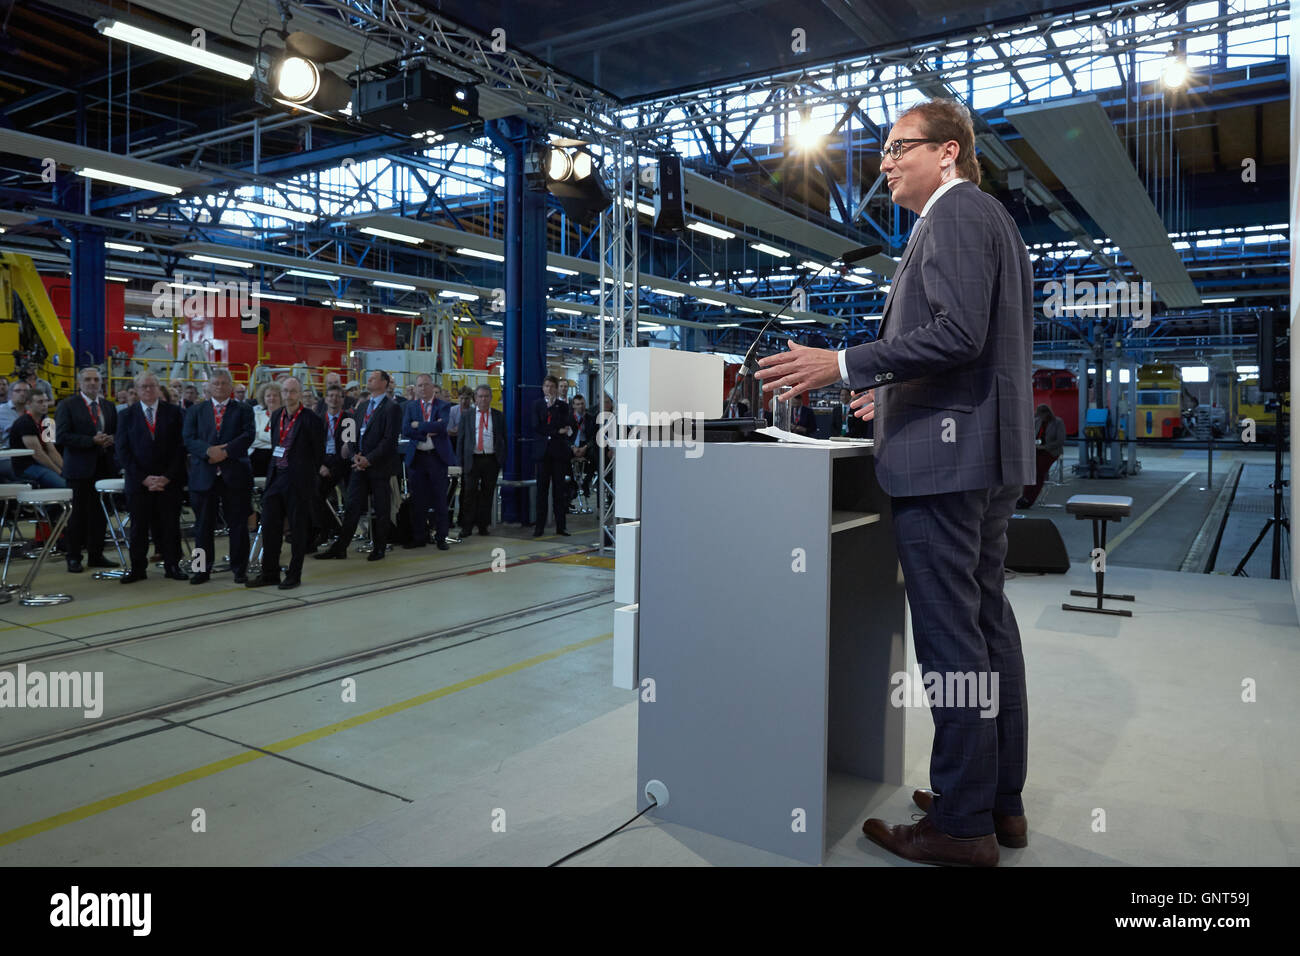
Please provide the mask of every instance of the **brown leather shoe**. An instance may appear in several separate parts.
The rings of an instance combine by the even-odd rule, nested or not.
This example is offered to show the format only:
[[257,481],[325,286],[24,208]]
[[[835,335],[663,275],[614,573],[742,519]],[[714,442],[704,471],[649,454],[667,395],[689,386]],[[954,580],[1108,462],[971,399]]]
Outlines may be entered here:
[[992,867],[997,865],[999,857],[998,845],[993,834],[970,838],[953,837],[938,830],[927,815],[914,825],[890,825],[879,819],[873,818],[866,820],[863,826],[864,835],[873,842],[894,854],[910,861],[938,865],[955,866]]
[[[997,841],[1000,845],[1010,848],[1023,848],[1027,846],[1027,821],[1024,815],[1013,816],[994,813],[993,819]],[[930,813],[935,793],[928,789],[919,789],[913,792],[913,801],[923,812]]]

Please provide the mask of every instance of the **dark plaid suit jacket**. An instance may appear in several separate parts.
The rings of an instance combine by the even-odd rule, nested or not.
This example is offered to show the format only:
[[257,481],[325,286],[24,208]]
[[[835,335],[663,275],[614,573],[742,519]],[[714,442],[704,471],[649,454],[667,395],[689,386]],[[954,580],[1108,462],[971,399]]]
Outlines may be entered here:
[[876,388],[876,474],[884,491],[895,496],[924,495],[1035,482],[1031,348],[1033,328],[1032,268],[1020,233],[1003,206],[973,183],[962,182],[945,192],[915,227],[886,299],[878,340],[847,349],[845,363],[853,390]]

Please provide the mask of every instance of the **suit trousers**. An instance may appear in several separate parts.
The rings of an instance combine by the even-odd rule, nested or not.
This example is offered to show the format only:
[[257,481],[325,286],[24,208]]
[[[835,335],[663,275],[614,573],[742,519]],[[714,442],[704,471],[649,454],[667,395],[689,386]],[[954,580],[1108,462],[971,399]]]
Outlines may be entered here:
[[382,473],[372,467],[364,470],[353,469],[349,482],[345,515],[338,539],[332,547],[344,552],[352,540],[368,500],[374,513],[372,524],[372,542],[375,549],[382,551],[386,548],[390,535],[391,519],[390,514],[391,500],[390,473],[386,469]]
[[416,450],[411,463],[407,470],[407,480],[410,499],[410,516],[412,540],[416,544],[428,541],[429,509],[433,508],[435,512],[435,535],[438,540],[446,540],[449,529],[448,486],[447,468],[434,450],[424,451]]
[[190,491],[197,518],[194,533],[196,547],[203,549],[206,562],[204,573],[210,573],[215,562],[214,547],[214,531],[217,509],[220,508],[228,530],[231,571],[238,574],[246,572],[250,543],[247,521],[251,511],[251,488],[241,484],[235,485],[219,474],[208,491]]
[[335,455],[326,455],[324,462],[330,473],[328,477],[319,477],[316,493],[313,497],[313,523],[318,534],[331,534],[341,526],[333,505],[335,488],[342,487],[346,499],[347,482],[349,471],[348,463]]
[[499,469],[499,463],[495,454],[474,454],[468,474],[463,474],[460,514],[460,526],[464,532],[470,532],[476,525],[481,533],[490,527],[491,521],[491,512]]
[[66,555],[69,560],[80,560],[84,548],[90,558],[102,559],[105,541],[106,521],[99,497],[94,487],[96,479],[92,477],[81,479],[66,479],[67,486],[73,490],[72,511],[68,521],[66,538],[67,546]]
[[312,520],[312,502],[316,500],[313,488],[292,486],[285,472],[274,468],[262,497],[262,534],[263,550],[261,564],[261,576],[264,581],[279,581],[280,557],[285,521],[287,516],[291,540],[291,551],[286,580],[297,581],[301,579],[302,568],[311,538]]
[[127,498],[127,505],[130,516],[129,554],[132,572],[145,572],[148,566],[149,544],[151,534],[166,567],[179,566],[181,554],[179,530],[179,519],[181,508],[181,489],[173,481],[162,491],[133,490]]
[[557,533],[566,530],[566,519],[569,499],[567,483],[569,474],[570,461],[566,449],[564,454],[558,454],[548,450],[544,458],[535,462],[536,470],[536,506],[537,510],[535,530],[540,532],[545,530],[547,515],[547,499],[549,491],[553,501],[553,508]]
[[[957,838],[993,834],[992,813],[1019,815],[1024,813],[1021,795],[1027,772],[1027,709],[1024,665],[1018,624],[1003,591],[1007,521],[1024,486],[1014,485],[990,489],[893,498],[893,525],[909,603],[917,659],[930,700],[935,729],[930,768],[931,787],[937,794],[929,817],[939,830]],[[938,675],[943,684],[931,684],[930,674]]]

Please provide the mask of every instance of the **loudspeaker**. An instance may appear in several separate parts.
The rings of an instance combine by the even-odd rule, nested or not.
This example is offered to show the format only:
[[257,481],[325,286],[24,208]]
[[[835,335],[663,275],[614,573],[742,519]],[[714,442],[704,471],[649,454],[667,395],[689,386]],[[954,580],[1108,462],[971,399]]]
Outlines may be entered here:
[[1007,552],[1004,564],[1005,568],[1016,571],[1062,574],[1067,573],[1071,565],[1059,530],[1049,518],[1027,518],[1012,514],[1007,526]]
[[1264,392],[1275,393],[1290,391],[1290,378],[1289,359],[1290,355],[1288,327],[1276,312],[1265,312],[1260,314],[1258,322],[1257,361],[1259,368],[1259,389]]
[[684,194],[681,158],[674,153],[659,153],[657,157],[659,182],[655,198],[655,209],[654,230],[659,231],[670,231],[679,232],[685,230]]

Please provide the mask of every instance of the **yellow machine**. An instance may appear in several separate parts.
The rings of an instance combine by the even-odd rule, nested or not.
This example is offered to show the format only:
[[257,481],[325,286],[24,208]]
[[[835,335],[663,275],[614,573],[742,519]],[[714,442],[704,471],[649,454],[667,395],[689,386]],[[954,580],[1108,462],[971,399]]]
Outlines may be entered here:
[[[75,389],[75,362],[72,348],[31,258],[23,255],[5,252],[0,254],[0,374],[12,377],[17,371],[16,355],[29,354],[41,377],[49,381],[54,391],[56,399],[73,393]],[[15,293],[22,305],[22,310],[15,310],[13,305]]]
[[[1265,395],[1260,392],[1258,376],[1241,379],[1237,384],[1235,413],[1238,426],[1242,419],[1249,418],[1255,422],[1256,430],[1256,440],[1262,442],[1271,441],[1277,427],[1277,411],[1267,408]],[[1281,400],[1284,414],[1289,415],[1289,393],[1283,393]],[[1241,431],[1239,426],[1237,430],[1240,438]]]
[[1181,371],[1178,366],[1155,363],[1141,366],[1138,371],[1135,429],[1137,438],[1163,438],[1170,439],[1180,437],[1183,432]]

